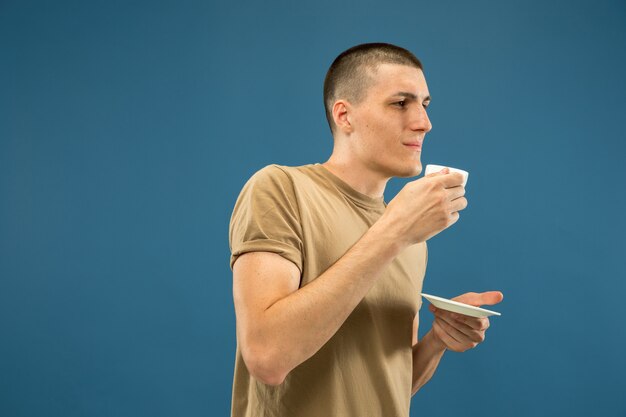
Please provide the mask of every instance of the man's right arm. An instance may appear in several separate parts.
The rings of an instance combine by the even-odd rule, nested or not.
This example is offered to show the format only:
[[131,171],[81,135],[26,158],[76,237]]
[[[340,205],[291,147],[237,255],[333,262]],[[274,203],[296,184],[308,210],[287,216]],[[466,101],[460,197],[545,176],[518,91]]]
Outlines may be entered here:
[[264,252],[253,252],[241,255],[234,265],[234,298],[236,311],[238,336],[243,357],[251,374],[266,384],[279,385],[290,371],[313,355],[332,337],[369,290],[382,270],[399,253],[400,247],[388,236],[371,228],[345,255],[315,280],[298,290],[300,271],[293,263],[276,254]]
[[298,289],[301,273],[294,263],[276,254],[264,252],[252,252],[241,255],[233,265],[233,291],[237,322],[237,334],[242,355],[250,373],[262,382],[272,385],[280,385],[290,371],[313,355],[333,336],[373,285],[381,273],[398,254],[409,245],[425,240],[456,222],[459,212],[467,205],[459,174],[448,174],[434,180],[426,178],[409,183],[388,206],[383,216],[334,264],[308,285]]

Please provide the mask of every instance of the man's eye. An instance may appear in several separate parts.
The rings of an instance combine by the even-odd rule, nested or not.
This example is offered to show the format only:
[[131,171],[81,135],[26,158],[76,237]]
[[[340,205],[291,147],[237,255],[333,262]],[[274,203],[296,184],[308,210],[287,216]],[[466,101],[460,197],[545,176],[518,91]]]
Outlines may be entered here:
[[406,101],[404,100],[394,103],[400,107],[405,107],[406,103]]

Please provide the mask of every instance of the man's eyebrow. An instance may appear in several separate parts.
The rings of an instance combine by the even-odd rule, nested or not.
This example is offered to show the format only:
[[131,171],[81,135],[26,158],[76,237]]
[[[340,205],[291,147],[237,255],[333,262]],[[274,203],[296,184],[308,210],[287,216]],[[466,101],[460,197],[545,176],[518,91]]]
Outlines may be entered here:
[[[402,96],[413,100],[417,100],[418,98],[418,96],[414,94],[413,93],[400,91],[401,92],[397,92],[391,96],[393,97]],[[431,101],[431,99],[430,95],[424,98],[423,101]]]

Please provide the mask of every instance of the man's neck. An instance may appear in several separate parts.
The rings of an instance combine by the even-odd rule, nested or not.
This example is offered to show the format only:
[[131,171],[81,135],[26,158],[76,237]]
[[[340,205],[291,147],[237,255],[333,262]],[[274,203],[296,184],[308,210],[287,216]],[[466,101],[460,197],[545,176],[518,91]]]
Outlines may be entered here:
[[379,198],[383,196],[386,185],[389,178],[382,177],[380,173],[373,172],[369,170],[357,163],[341,159],[332,154],[330,159],[321,165],[337,177],[354,189],[362,194],[375,198]]

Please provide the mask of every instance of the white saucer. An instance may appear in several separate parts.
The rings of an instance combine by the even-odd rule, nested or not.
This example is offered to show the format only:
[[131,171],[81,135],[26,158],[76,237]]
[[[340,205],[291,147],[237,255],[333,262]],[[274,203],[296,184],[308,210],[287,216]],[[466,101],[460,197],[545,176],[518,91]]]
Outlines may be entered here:
[[486,317],[494,315],[500,316],[501,314],[497,312],[473,306],[455,301],[423,293],[421,295],[429,301],[436,307],[445,310],[473,317]]

